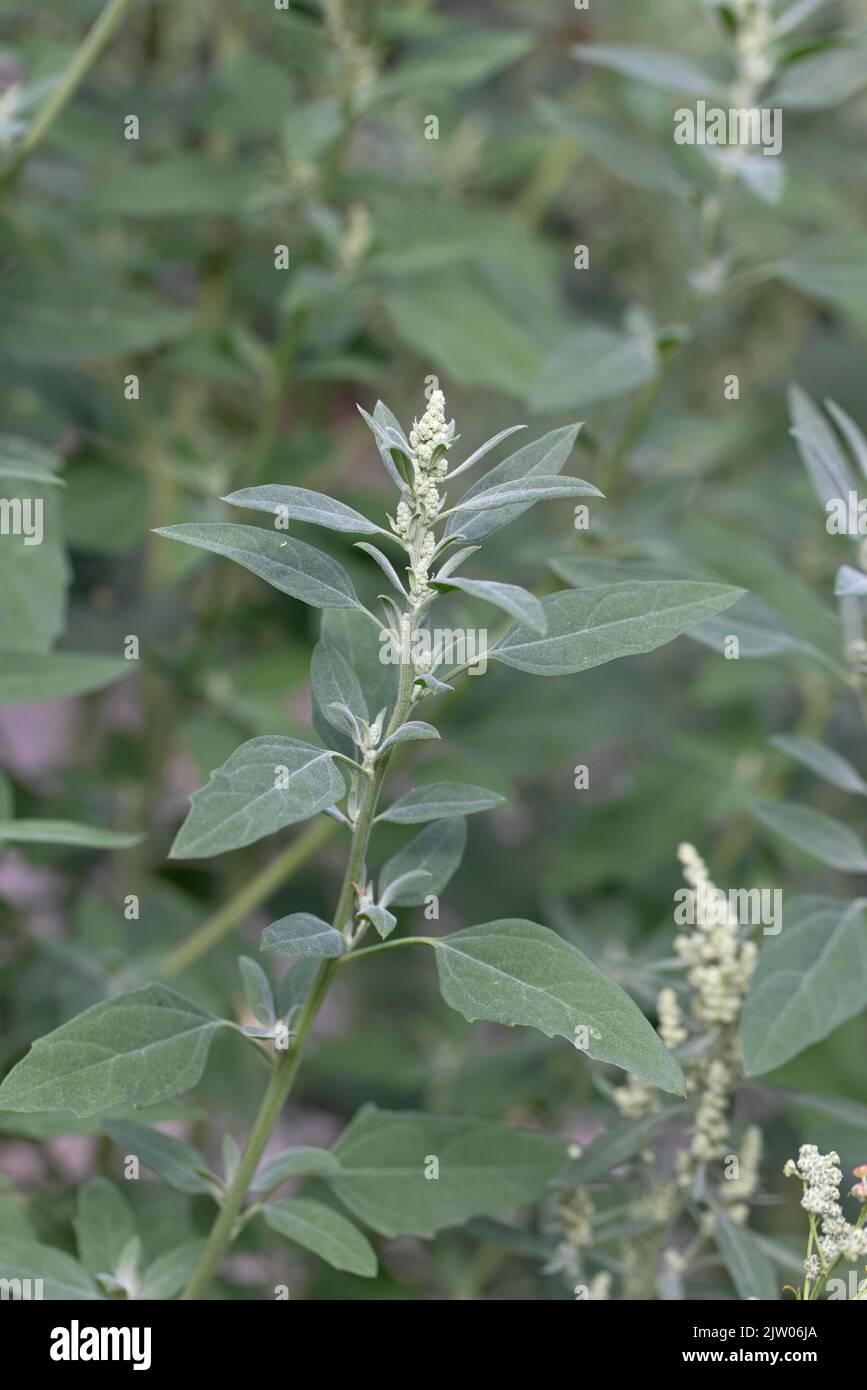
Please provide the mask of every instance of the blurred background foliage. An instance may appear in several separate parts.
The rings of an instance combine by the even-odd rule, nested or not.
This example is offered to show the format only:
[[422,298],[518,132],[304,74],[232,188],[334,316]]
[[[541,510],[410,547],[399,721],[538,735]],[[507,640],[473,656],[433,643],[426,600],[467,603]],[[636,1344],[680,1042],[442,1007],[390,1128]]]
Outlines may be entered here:
[[[0,548],[0,657],[68,651],[121,659],[128,636],[139,638],[141,660],[76,699],[23,705],[13,691],[0,715],[5,816],[63,818],[146,833],[140,846],[117,852],[12,843],[0,861],[3,912],[0,1062],[11,1065],[34,1038],[108,992],[161,972],[202,1003],[242,1014],[236,956],[273,917],[298,909],[330,914],[344,850],[327,820],[202,865],[165,863],[189,794],[243,737],[308,729],[308,664],[320,617],[229,565],[165,544],[152,527],[226,515],[220,495],[266,480],[314,486],[381,516],[392,490],[356,408],[382,399],[408,425],[434,374],[469,445],[516,421],[538,434],[583,419],[573,469],[607,493],[582,531],[565,504],[535,509],[491,542],[491,571],[543,593],[630,565],[739,583],[758,601],[756,660],[729,661],[685,638],[653,655],[534,685],[502,668],[442,699],[443,744],[416,759],[439,759],[438,774],[502,790],[509,806],[471,823],[467,857],[441,902],[444,927],[521,914],[562,930],[651,1010],[658,983],[651,961],[670,952],[678,841],[694,840],[720,883],[839,893],[842,876],[787,846],[751,816],[752,801],[786,794],[847,819],[850,804],[768,744],[781,731],[826,737],[863,770],[866,738],[845,672],[832,590],[842,542],[829,536],[788,432],[787,387],[797,381],[817,400],[829,393],[865,426],[867,30],[858,0],[791,6],[805,15],[780,37],[774,102],[784,109],[783,175],[760,158],[734,175],[672,139],[672,113],[696,88],[645,63],[641,77],[581,58],[582,47],[603,42],[651,46],[718,78],[732,72],[733,14],[723,3],[623,0],[578,11],[568,0],[326,1],[132,0],[104,50],[26,160],[16,159],[22,137],[100,10],[89,0],[37,12],[2,0],[0,17],[0,421],[6,451],[39,446],[65,486],[46,486],[46,541],[29,552]],[[363,1101],[504,1118],[588,1139],[604,1113],[588,1067],[570,1050],[491,1026],[471,1029],[439,1004],[427,964],[400,952],[336,988],[283,1139],[327,1143]],[[394,1241],[365,1297],[569,1297],[558,1278],[539,1274],[545,1216],[532,1215],[507,1237],[483,1223],[432,1242]],[[767,1125],[766,1182],[805,1138],[865,1159],[864,1017],[845,1025],[770,1079],[825,1098],[822,1124],[766,1086],[743,1091],[744,1114]],[[29,1219],[43,1239],[67,1246],[75,1183],[118,1162],[97,1121],[78,1124],[0,1115],[2,1167],[29,1194]],[[225,1127],[243,1139],[258,1090],[255,1057],[219,1042],[196,1105],[164,1108],[211,1153]],[[296,1258],[311,1297],[354,1296],[357,1283],[249,1233],[229,1262],[231,1297],[255,1296],[264,1276]],[[208,1214],[155,1182],[132,1184],[155,1253]],[[795,1197],[761,1215],[766,1231],[800,1231]],[[373,601],[369,569],[335,536],[339,557]],[[453,621],[484,622],[471,600],[453,596]],[[577,765],[590,767],[590,790],[573,788]],[[724,398],[727,375],[739,376],[739,399]],[[386,826],[383,856],[403,838]]]

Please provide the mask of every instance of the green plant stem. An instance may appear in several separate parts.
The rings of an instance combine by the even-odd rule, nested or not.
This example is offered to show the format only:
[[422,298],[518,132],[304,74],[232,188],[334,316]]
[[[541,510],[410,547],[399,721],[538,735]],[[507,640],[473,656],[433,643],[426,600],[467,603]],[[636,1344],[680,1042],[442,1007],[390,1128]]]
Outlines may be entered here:
[[35,149],[46,136],[57,118],[65,107],[109,40],[129,5],[129,0],[109,0],[80,44],[59,81],[39,109],[15,151],[8,165],[0,173],[0,187],[12,180]]
[[166,955],[157,969],[162,978],[175,978],[193,965],[300,868],[328,841],[338,828],[337,822],[321,816],[290,843],[286,849],[243,885],[239,890],[221,909],[177,947]]
[[[276,1061],[252,1131],[236,1174],[225,1195],[199,1263],[182,1296],[185,1301],[202,1297],[226,1247],[231,1241],[237,1229],[237,1222],[258,1164],[297,1075],[309,1036],[338,966],[338,960],[329,960],[320,966],[302,1011],[292,1048]],[[365,876],[367,851],[378,800],[390,757],[390,751],[386,751],[378,763],[373,776],[367,779],[353,832],[352,842],[332,925],[344,935],[352,922],[356,888]],[[384,737],[391,736],[405,721],[412,705],[414,671],[411,662],[403,662],[400,668],[400,681],[394,709]]]
[[358,950],[354,950],[338,958],[338,965],[344,965],[364,957],[401,947],[422,944],[436,947],[436,942],[433,938],[425,937],[408,937],[379,943],[372,946]]

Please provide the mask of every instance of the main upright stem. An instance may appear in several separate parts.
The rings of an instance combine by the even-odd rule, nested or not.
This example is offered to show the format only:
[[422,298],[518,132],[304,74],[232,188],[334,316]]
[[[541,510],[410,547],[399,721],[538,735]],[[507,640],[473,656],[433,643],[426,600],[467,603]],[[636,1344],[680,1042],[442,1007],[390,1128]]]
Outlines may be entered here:
[[[299,1070],[306,1044],[339,963],[338,958],[322,962],[305,1002],[291,1049],[281,1055],[274,1064],[270,1079],[240,1164],[222,1202],[201,1258],[182,1296],[186,1301],[202,1298],[227,1245],[233,1240],[236,1224],[260,1160]],[[379,796],[390,756],[387,749],[367,782],[355,824],[342,886],[332,925],[343,934],[352,920],[356,886],[364,876],[368,845]],[[404,724],[412,704],[414,671],[411,659],[401,661],[399,686],[394,710],[384,736],[388,737]]]

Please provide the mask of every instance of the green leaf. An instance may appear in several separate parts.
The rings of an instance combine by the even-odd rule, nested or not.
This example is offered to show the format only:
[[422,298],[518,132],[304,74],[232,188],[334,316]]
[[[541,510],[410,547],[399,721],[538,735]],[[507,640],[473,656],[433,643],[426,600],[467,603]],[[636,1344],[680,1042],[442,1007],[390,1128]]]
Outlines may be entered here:
[[312,606],[323,608],[362,608],[351,582],[343,568],[329,556],[309,545],[263,528],[225,523],[190,523],[156,529],[156,533],[229,558],[264,579],[274,588]]
[[358,916],[369,921],[374,927],[382,939],[386,939],[393,931],[398,923],[396,917],[381,905],[373,905],[359,912]]
[[132,1213],[125,1199],[114,1183],[105,1178],[96,1177],[79,1189],[75,1222],[80,1262],[92,1276],[114,1272],[123,1247],[136,1233]]
[[603,496],[596,487],[584,480],[567,476],[556,476],[534,475],[528,478],[492,485],[483,489],[472,497],[461,500],[451,509],[455,512],[480,511],[526,502],[532,505],[538,501],[571,496]]
[[253,509],[327,528],[335,531],[365,534],[374,534],[384,530],[350,507],[324,494],[297,487],[282,485],[265,485],[235,491],[222,499],[231,505]]
[[776,1273],[771,1262],[756,1241],[752,1232],[731,1222],[723,1210],[718,1206],[714,1209],[715,1221],[714,1235],[721,1255],[741,1299],[780,1300],[780,1291]]
[[585,43],[572,48],[572,56],[580,61],[603,67],[649,84],[673,91],[709,98],[717,94],[723,95],[725,89],[711,77],[690,61],[659,49],[623,43]]
[[206,1194],[213,1195],[214,1186],[204,1175],[208,1170],[206,1159],[199,1151],[186,1142],[145,1125],[141,1125],[133,1121],[109,1119],[103,1122],[102,1129],[123,1151],[124,1157],[135,1156],[140,1164],[162,1177],[174,1189],[191,1195]]
[[100,1002],[32,1044],[29,1052],[8,1074],[0,1087],[0,1108],[27,1112],[69,1110],[80,1117],[95,1114],[114,1105],[127,1104],[139,1107],[155,1104],[194,1087],[202,1075],[215,1031],[226,1024],[161,984],[153,984]]
[[531,593],[519,586],[488,580],[476,580],[449,576],[445,581],[431,580],[430,587],[441,592],[457,590],[482,599],[498,607],[537,632],[545,632],[546,620],[541,602]]
[[211,772],[207,784],[191,796],[191,808],[170,850],[170,858],[191,858],[212,857],[251,843],[332,806],[345,795],[345,785],[330,752],[298,740],[265,735],[240,745],[223,766]]
[[685,1114],[686,1106],[674,1105],[634,1120],[616,1121],[591,1142],[587,1150],[571,1163],[558,1180],[558,1186],[579,1186],[606,1178],[613,1170],[647,1146],[676,1119]]
[[858,837],[847,825],[810,807],[788,802],[757,802],[751,808],[759,821],[771,830],[799,848],[826,864],[843,871],[859,873],[867,872],[867,851]]
[[[465,503],[484,492],[508,483],[533,477],[558,475],[572,451],[581,425],[573,424],[550,432],[538,440],[524,446],[478,480],[464,495],[461,502]],[[461,535],[469,542],[478,541],[507,525],[533,505],[532,501],[515,503],[491,512],[469,513],[465,511],[448,518],[444,537]]]
[[308,1198],[298,1197],[266,1205],[263,1212],[267,1224],[274,1231],[315,1254],[335,1268],[364,1277],[374,1277],[377,1271],[376,1253],[367,1238],[344,1216],[323,1204]]
[[136,1294],[137,1300],[165,1301],[174,1299],[188,1283],[198,1264],[206,1244],[205,1239],[191,1239],[160,1255],[142,1274]]
[[92,692],[130,676],[136,670],[136,663],[120,659],[84,654],[64,653],[17,653],[13,656],[4,655],[0,672],[0,705],[18,705],[48,703]]
[[755,658],[793,653],[805,653],[821,659],[821,655],[810,644],[793,632],[774,610],[751,594],[747,594],[731,606],[724,616],[710,617],[689,631],[690,638],[725,656],[728,651],[729,638],[735,637],[738,643],[737,658]]
[[850,763],[834,750],[814,740],[798,736],[781,735],[771,738],[771,744],[795,759],[841,790],[862,795],[867,794],[867,783]]
[[744,591],[729,586],[691,581],[633,582],[558,592],[541,601],[548,625],[544,636],[523,625],[514,626],[489,653],[489,657],[533,674],[550,676],[576,673],[623,656],[654,650],[710,615],[730,606]]
[[448,782],[428,784],[413,789],[397,799],[388,809],[377,816],[375,820],[404,824],[410,824],[462,816],[487,810],[504,803],[505,797],[478,787]]
[[488,387],[523,399],[528,385],[538,371],[538,358],[526,332],[497,302],[479,280],[455,274],[448,277],[401,283],[387,293],[385,303],[397,335],[426,361],[449,373],[449,379],[466,386]]
[[289,1180],[309,1176],[321,1176],[340,1172],[340,1162],[331,1151],[313,1147],[299,1147],[287,1151],[264,1164],[254,1177],[251,1188],[254,1193],[268,1193]]
[[423,903],[429,895],[442,893],[462,860],[466,843],[466,820],[460,817],[432,822],[386,862],[381,871],[378,886],[380,899],[391,885],[408,873],[421,870],[429,876],[425,879],[403,885],[388,900],[394,906],[414,906]]
[[[15,477],[3,482],[4,525],[0,540],[0,592],[4,596],[0,608],[0,650],[43,653],[51,649],[64,628],[70,572],[64,545],[59,498],[56,488],[42,482]],[[6,520],[5,507],[12,512]],[[0,479],[3,465],[0,456]]]
[[849,904],[821,897],[804,897],[793,900],[784,908],[781,932],[764,943],[744,1007],[741,1028],[746,1075],[757,1075],[773,1070],[823,1038],[867,1006],[867,903],[862,899]]
[[647,347],[635,337],[600,325],[588,325],[563,337],[543,359],[532,389],[531,404],[535,412],[582,410],[601,401],[628,394],[652,380],[658,371],[658,362]]
[[787,107],[794,110],[811,110],[826,109],[841,104],[867,85],[867,45],[861,44],[834,47],[806,54],[785,68],[778,82],[764,100],[769,107]]
[[483,1020],[537,1028],[550,1037],[562,1036],[595,1059],[610,1062],[669,1092],[686,1094],[681,1069],[632,999],[572,945],[542,925],[519,919],[506,919],[483,924],[436,939],[433,943],[436,952],[441,992],[445,1001],[471,1021]]
[[337,730],[341,736],[339,751],[352,755],[354,746],[345,715],[332,707],[337,704],[345,705],[353,714],[357,721],[369,719],[368,708],[360,682],[352,666],[338,647],[324,638],[314,648],[311,661],[311,690],[313,706],[313,722],[317,732],[324,741],[334,742],[333,730]]
[[346,944],[341,933],[322,919],[308,913],[297,913],[281,918],[263,931],[260,949],[277,955],[295,957],[335,958],[343,954]]
[[823,508],[831,499],[844,498],[856,487],[847,456],[834,430],[810,396],[794,383],[789,389],[788,399],[793,433],[797,449]]
[[65,480],[55,474],[60,458],[52,450],[34,441],[10,434],[0,433],[0,478],[16,478],[23,479],[32,484],[52,485],[66,487]]
[[357,1113],[332,1150],[340,1163],[340,1173],[326,1179],[340,1198],[363,1222],[385,1236],[415,1235],[429,1238],[442,1228],[463,1224],[468,1218],[510,1210],[539,1199],[566,1159],[566,1145],[556,1138],[490,1121],[429,1115],[411,1111],[388,1112],[367,1104]]
[[58,1250],[31,1240],[4,1237],[0,1254],[0,1279],[42,1280],[42,1297],[54,1301],[93,1301],[102,1299],[102,1295],[86,1270],[72,1257]]
[[[650,192],[662,192],[681,198],[688,192],[691,185],[677,168],[675,148],[671,151],[632,128],[621,125],[598,115],[540,98],[536,104],[540,114],[548,127],[572,137],[591,160],[629,184]],[[573,388],[580,394],[585,389],[577,371],[572,374]],[[577,333],[570,340],[585,360],[584,347]],[[604,394],[608,394],[602,379],[594,372],[594,389],[602,388]],[[596,365],[591,357],[586,360],[592,371]],[[548,368],[553,374],[554,362],[552,353]],[[589,330],[591,336],[600,330],[592,326]]]
[[410,720],[403,724],[379,746],[378,752],[405,742],[415,741],[438,740],[442,737],[438,730],[432,725],[424,721]]
[[252,1015],[263,1025],[272,1027],[276,1020],[275,1004],[270,983],[266,974],[257,961],[243,955],[239,960],[239,967],[243,982],[246,1001]]
[[98,849],[117,849],[128,848],[141,842],[144,837],[140,834],[131,834],[64,821],[20,819],[0,822],[0,842],[53,844]]

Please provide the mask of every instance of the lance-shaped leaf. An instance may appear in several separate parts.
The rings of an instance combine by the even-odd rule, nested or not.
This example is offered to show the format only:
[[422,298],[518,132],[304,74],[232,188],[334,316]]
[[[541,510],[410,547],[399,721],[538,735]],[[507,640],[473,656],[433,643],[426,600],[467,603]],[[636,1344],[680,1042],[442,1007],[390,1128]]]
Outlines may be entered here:
[[390,888],[407,874],[417,871],[427,873],[427,878],[405,883],[388,897],[388,903],[397,906],[411,906],[423,903],[428,895],[441,893],[460,864],[464,853],[467,832],[465,819],[458,817],[432,822],[386,862],[379,876],[379,895],[382,899]]
[[771,1262],[758,1243],[753,1233],[733,1223],[722,1207],[716,1205],[714,1234],[719,1251],[741,1299],[776,1300],[780,1298],[779,1282]]
[[0,821],[0,842],[49,844],[64,845],[97,849],[118,849],[131,847],[141,842],[143,836],[64,821],[19,819],[8,821]]
[[683,1076],[677,1063],[632,998],[572,945],[542,925],[521,919],[504,919],[465,929],[434,941],[442,998],[471,1021],[481,1020],[534,1027],[551,1037],[562,1036],[593,1059],[612,1063],[667,1091],[685,1095]]
[[491,451],[504,439],[515,432],[525,429],[525,425],[515,425],[501,431],[486,441],[459,465],[449,472],[448,477],[453,478],[463,473],[473,466],[482,458]]
[[[575,424],[552,431],[533,443],[526,445],[482,477],[466,492],[461,500],[464,505],[482,493],[505,484],[529,478],[535,475],[550,477],[559,474],[570,454],[581,426]],[[510,523],[534,504],[534,499],[500,507],[495,510],[472,512],[464,510],[449,517],[446,524],[445,537],[461,535],[469,542],[480,540]]]
[[686,1106],[675,1104],[657,1112],[634,1119],[617,1121],[592,1141],[587,1150],[569,1165],[558,1179],[558,1186],[574,1187],[604,1179],[617,1167],[651,1144],[674,1120],[682,1117],[687,1111]]
[[757,818],[771,830],[802,850],[828,865],[843,871],[861,873],[867,872],[867,851],[858,836],[845,824],[810,807],[788,802],[755,803],[752,809]]
[[8,1074],[0,1087],[0,1108],[25,1112],[67,1110],[84,1117],[123,1104],[141,1107],[158,1103],[194,1087],[203,1073],[213,1036],[225,1023],[159,983],[103,1000],[33,1044],[29,1052]]
[[75,653],[26,653],[4,654],[0,676],[0,705],[15,705],[49,703],[92,692],[126,678],[135,672],[137,663],[109,657]]
[[309,817],[332,806],[345,795],[345,785],[330,752],[298,740],[263,735],[240,746],[223,766],[212,772],[206,785],[191,796],[191,808],[170,850],[171,858],[196,858],[213,856],[254,842],[282,828]]
[[382,821],[409,824],[462,816],[487,810],[503,803],[505,798],[498,794],[478,787],[449,782],[428,784],[414,789],[402,796],[375,819]]
[[373,1229],[389,1237],[406,1234],[430,1237],[443,1228],[460,1224],[472,1217],[512,1210],[541,1196],[548,1183],[566,1161],[566,1145],[558,1139],[491,1121],[429,1115],[411,1111],[388,1112],[367,1104],[353,1119],[332,1150],[340,1163],[340,1173],[325,1178],[352,1212]]
[[847,903],[819,897],[804,897],[793,900],[784,908],[781,932],[764,943],[743,1011],[741,1033],[747,1075],[756,1075],[771,1071],[828,1035],[844,1021],[867,1008],[867,903],[863,900]]
[[314,648],[311,661],[311,690],[313,706],[313,722],[317,732],[326,742],[335,743],[332,730],[337,730],[341,736],[337,750],[351,756],[354,751],[353,739],[346,717],[334,706],[343,705],[351,710],[356,722],[369,719],[367,703],[359,680],[351,664],[337,646],[323,638]]
[[78,1190],[75,1224],[80,1261],[94,1278],[103,1273],[112,1273],[115,1269],[123,1247],[136,1233],[132,1213],[124,1197],[115,1184],[104,1177],[93,1178]]
[[520,586],[487,580],[476,580],[459,577],[450,577],[445,581],[439,579],[431,581],[430,587],[441,592],[457,590],[490,602],[536,632],[545,632],[547,622],[542,604],[535,596]]
[[578,478],[554,476],[532,476],[527,478],[501,482],[484,488],[474,496],[462,499],[451,510],[456,513],[485,511],[503,506],[511,506],[519,503],[533,506],[537,501],[574,496],[604,496],[595,486]]
[[124,1156],[135,1156],[141,1165],[162,1177],[173,1189],[192,1195],[213,1194],[217,1180],[209,1171],[205,1157],[189,1143],[150,1127],[130,1120],[106,1119],[102,1124],[102,1129],[120,1148]]
[[312,958],[335,958],[344,953],[345,942],[341,933],[322,919],[308,913],[297,913],[281,918],[263,931],[261,942],[261,950],[282,956]]
[[376,1253],[367,1238],[343,1215],[320,1202],[308,1198],[299,1197],[265,1205],[263,1213],[267,1224],[274,1231],[315,1254],[335,1268],[365,1277],[374,1277],[377,1271]]
[[103,1295],[86,1269],[68,1254],[30,1239],[4,1237],[0,1251],[0,1280],[41,1280],[41,1298],[54,1301],[94,1301],[102,1299]]
[[724,88],[690,61],[664,50],[625,43],[587,43],[574,46],[571,55],[580,61],[609,69],[629,77],[670,90],[705,97],[724,94]]
[[542,636],[523,624],[513,627],[489,653],[489,657],[533,674],[550,676],[577,673],[619,657],[654,650],[707,617],[730,606],[744,591],[719,584],[688,581],[647,582],[637,581],[585,589],[562,591],[541,601],[548,627]]
[[814,740],[798,736],[782,735],[771,738],[771,744],[789,755],[827,781],[845,791],[867,796],[867,784],[854,767],[836,751]]
[[365,534],[375,534],[383,529],[352,508],[328,495],[302,488],[282,485],[266,485],[257,487],[246,488],[232,493],[221,500],[235,506],[257,510],[342,532]]
[[251,1190],[256,1193],[268,1193],[291,1179],[308,1176],[319,1176],[336,1173],[340,1170],[339,1160],[331,1151],[313,1147],[303,1146],[288,1151],[265,1163],[256,1174],[251,1185]]
[[254,1017],[262,1024],[272,1028],[276,1020],[276,1014],[273,993],[267,976],[257,961],[243,955],[239,960],[239,967],[242,978],[247,1006]]
[[356,407],[374,435],[383,464],[392,479],[402,492],[405,487],[405,479],[412,453],[411,448],[397,419],[383,402],[377,401],[373,417],[360,406]]
[[192,1239],[183,1242],[157,1257],[142,1273],[135,1296],[137,1300],[164,1301],[174,1299],[188,1283],[198,1264],[206,1244],[205,1239]]
[[366,542],[356,542],[354,546],[372,557],[396,591],[403,597],[407,598],[407,590],[391,562],[385,554],[375,546]]
[[263,528],[226,523],[189,523],[158,529],[156,533],[229,558],[264,579],[276,589],[312,606],[320,608],[362,608],[347,572],[328,555],[307,544]]

